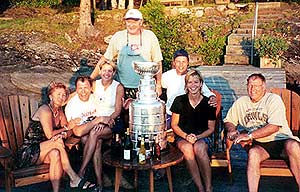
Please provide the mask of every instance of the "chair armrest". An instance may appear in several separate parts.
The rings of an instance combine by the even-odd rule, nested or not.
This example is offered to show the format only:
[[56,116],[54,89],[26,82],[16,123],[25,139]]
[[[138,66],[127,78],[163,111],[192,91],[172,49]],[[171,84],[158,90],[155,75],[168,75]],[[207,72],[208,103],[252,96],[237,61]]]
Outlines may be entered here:
[[4,159],[8,158],[12,156],[12,151],[2,146],[0,146],[0,159]]
[[233,140],[232,142],[229,138],[226,137],[225,141],[226,143],[226,150],[230,150],[233,144]]

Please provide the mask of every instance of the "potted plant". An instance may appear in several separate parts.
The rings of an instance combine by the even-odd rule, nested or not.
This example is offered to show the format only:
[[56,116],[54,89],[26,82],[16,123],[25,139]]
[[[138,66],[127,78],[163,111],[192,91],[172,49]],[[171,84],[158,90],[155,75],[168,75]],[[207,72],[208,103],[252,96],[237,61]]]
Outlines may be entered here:
[[260,67],[263,68],[281,68],[281,62],[280,58],[284,51],[288,50],[288,45],[285,39],[268,35],[264,35],[257,39],[256,38],[254,45],[256,54],[260,57]]

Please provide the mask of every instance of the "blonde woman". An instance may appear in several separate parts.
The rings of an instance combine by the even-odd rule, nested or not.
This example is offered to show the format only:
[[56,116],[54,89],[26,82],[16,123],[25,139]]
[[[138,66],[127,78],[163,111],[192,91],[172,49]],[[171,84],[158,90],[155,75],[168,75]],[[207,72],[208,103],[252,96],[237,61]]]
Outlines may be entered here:
[[171,126],[176,135],[176,143],[178,148],[183,152],[186,163],[193,180],[194,181],[199,192],[204,192],[202,191],[210,192],[212,191],[211,174],[209,151],[209,142],[208,138],[214,131],[216,116],[215,112],[216,108],[209,105],[208,102],[209,98],[203,96],[202,91],[203,80],[199,72],[195,70],[190,70],[185,77],[185,88],[186,94],[182,95],[176,97],[170,109],[172,114]]

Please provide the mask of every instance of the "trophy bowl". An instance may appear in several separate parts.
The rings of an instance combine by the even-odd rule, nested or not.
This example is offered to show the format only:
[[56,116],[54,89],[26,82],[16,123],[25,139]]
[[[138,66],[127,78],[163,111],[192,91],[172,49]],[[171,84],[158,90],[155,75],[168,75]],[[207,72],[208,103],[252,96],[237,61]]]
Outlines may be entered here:
[[159,72],[160,68],[159,64],[155,62],[145,62],[137,61],[133,61],[133,67],[135,71],[135,72],[141,76],[151,76],[151,77],[155,75]]

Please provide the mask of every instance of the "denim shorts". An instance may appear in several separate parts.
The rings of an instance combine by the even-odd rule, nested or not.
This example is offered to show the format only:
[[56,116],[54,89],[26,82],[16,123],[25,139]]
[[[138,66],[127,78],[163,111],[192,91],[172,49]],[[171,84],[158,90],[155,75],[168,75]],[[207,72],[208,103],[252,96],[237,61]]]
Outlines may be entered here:
[[[201,138],[196,141],[196,142],[200,140],[203,140],[208,146],[208,152],[207,150],[208,154],[208,155],[211,159],[212,151],[211,146],[211,142],[210,138],[206,137],[207,138]],[[179,141],[184,140],[186,139],[183,139],[183,138],[176,135],[175,137],[175,141],[176,145],[177,145]]]

